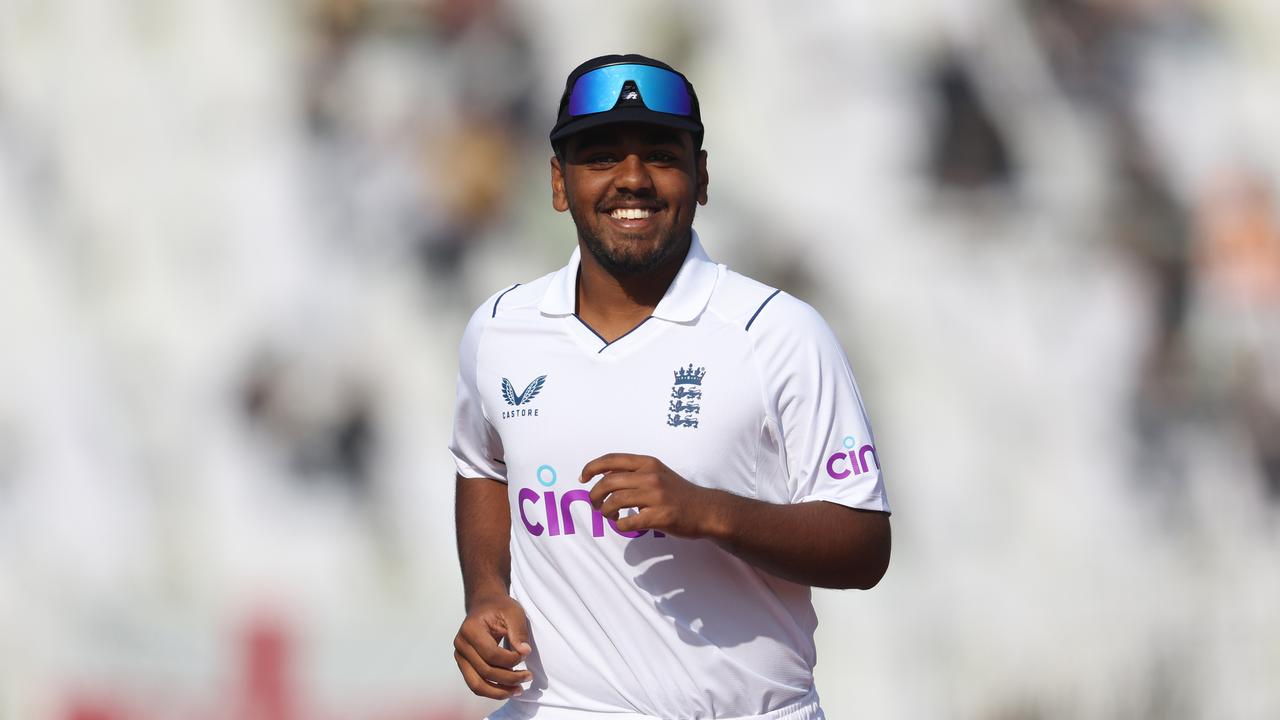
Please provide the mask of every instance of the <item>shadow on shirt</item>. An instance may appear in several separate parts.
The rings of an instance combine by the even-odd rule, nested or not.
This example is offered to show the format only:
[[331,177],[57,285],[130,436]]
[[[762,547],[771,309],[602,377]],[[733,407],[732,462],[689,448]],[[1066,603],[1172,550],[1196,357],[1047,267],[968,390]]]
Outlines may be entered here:
[[737,646],[763,637],[792,648],[804,648],[810,645],[816,621],[810,602],[810,589],[775,577],[758,570],[707,540],[689,540],[672,537],[658,538],[647,535],[627,543],[623,556],[629,564],[642,570],[635,580],[638,587],[649,595],[653,606],[672,621],[680,639],[691,645]]

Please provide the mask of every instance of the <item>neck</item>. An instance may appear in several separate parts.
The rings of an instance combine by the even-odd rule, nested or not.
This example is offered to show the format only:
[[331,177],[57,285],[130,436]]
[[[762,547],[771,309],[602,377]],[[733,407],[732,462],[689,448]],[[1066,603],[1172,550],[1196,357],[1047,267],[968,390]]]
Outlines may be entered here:
[[578,316],[609,341],[626,332],[651,315],[678,273],[691,246],[692,232],[681,245],[664,263],[651,271],[636,275],[614,275],[603,267],[581,242],[579,272],[577,280],[576,303]]

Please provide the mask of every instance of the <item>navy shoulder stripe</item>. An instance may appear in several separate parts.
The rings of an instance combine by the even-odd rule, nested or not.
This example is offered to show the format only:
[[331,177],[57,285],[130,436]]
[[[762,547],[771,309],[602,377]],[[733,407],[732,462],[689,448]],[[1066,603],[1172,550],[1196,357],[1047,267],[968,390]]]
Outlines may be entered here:
[[520,283],[516,283],[516,284],[506,290],[498,296],[495,300],[492,311],[491,318],[497,317],[496,316],[498,305],[503,297],[508,293],[520,286]]
[[745,331],[749,331],[751,326],[760,313],[769,302],[777,295],[781,292],[781,289],[776,290],[767,298],[763,302],[749,320],[745,327]]

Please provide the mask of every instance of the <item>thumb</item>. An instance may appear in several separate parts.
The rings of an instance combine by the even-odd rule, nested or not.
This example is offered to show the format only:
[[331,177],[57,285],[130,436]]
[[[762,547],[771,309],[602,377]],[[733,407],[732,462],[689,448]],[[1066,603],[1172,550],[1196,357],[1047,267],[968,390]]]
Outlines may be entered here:
[[511,647],[522,655],[527,656],[533,651],[530,642],[530,633],[527,618],[522,608],[514,602],[513,605],[505,615],[507,630],[507,639]]

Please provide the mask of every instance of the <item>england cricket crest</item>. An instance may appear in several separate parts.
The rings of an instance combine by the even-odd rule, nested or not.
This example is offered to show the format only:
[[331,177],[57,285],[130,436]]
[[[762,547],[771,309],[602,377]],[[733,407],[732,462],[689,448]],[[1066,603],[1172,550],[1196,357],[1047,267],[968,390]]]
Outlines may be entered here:
[[690,363],[687,368],[674,370],[674,383],[669,400],[667,424],[672,427],[697,428],[702,399],[702,382],[706,372],[705,367],[694,368]]

